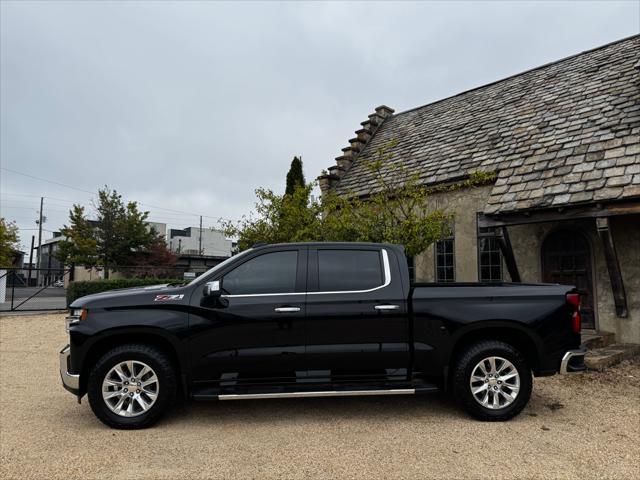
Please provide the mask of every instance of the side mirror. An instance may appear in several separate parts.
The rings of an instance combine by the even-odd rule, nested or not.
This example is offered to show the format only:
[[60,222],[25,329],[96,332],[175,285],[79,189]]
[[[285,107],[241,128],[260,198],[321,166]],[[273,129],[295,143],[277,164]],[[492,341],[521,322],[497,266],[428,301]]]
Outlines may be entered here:
[[221,289],[220,280],[208,282],[204,285],[203,294],[206,297],[219,297],[221,294]]

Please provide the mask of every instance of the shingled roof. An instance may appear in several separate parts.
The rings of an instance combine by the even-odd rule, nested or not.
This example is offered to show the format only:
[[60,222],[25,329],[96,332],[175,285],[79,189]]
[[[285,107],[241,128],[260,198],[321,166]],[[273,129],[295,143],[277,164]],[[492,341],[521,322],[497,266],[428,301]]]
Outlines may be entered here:
[[454,181],[477,171],[496,172],[498,176],[484,210],[488,214],[626,199],[640,196],[640,34],[591,50],[434,103],[394,115],[389,107],[379,107],[353,139],[325,179],[341,195],[368,195],[376,186],[365,162],[377,158],[377,151],[394,139],[398,142],[391,152],[393,162],[402,161],[410,171],[419,173],[426,185]]

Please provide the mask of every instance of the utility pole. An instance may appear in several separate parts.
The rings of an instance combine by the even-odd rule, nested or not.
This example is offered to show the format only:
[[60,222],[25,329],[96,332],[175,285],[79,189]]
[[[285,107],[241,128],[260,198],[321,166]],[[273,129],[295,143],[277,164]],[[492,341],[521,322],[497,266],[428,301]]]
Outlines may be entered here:
[[28,280],[27,285],[31,287],[31,281],[33,265],[33,254],[35,238],[35,235],[32,235],[31,244],[30,255],[29,259]]
[[39,269],[41,265],[41,259],[42,237],[43,210],[43,203],[44,197],[41,197],[39,214],[38,227],[39,225],[38,232],[38,246],[37,263],[36,267],[37,271],[37,283],[40,287],[40,278],[41,278]]
[[200,216],[199,231],[199,248],[198,253],[199,251],[199,256],[201,256],[203,255],[202,246],[202,216]]

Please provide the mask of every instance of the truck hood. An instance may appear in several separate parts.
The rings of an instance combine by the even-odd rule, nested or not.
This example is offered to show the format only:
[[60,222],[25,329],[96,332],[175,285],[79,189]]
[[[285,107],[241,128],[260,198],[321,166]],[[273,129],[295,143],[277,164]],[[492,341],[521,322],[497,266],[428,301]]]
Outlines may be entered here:
[[133,287],[121,289],[116,289],[89,295],[76,299],[70,306],[70,308],[113,307],[122,307],[132,305],[148,305],[162,303],[181,303],[188,297],[185,286],[180,286],[165,284],[158,284],[149,286]]

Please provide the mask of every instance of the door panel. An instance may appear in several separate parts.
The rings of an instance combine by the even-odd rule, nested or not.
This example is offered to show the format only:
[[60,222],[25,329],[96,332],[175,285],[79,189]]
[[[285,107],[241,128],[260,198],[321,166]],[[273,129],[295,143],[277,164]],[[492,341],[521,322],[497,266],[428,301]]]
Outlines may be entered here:
[[581,312],[583,328],[595,329],[595,320],[593,304],[593,293],[591,253],[588,242],[580,232],[567,230],[561,230],[551,234],[545,239],[542,250],[543,282],[573,285],[581,292]]
[[[408,324],[404,294],[398,277],[394,283],[386,281],[398,265],[392,270],[387,253],[383,255],[379,249],[371,252],[375,255],[363,254],[361,250],[319,248],[309,251],[309,280],[310,290],[307,295],[307,363],[310,377],[340,381],[356,377],[360,380],[371,379],[391,379],[406,378],[409,363]],[[351,278],[354,271],[363,278]]]
[[[306,271],[306,249],[296,249],[286,252],[264,252],[248,258],[243,264],[224,274],[220,280],[224,294],[219,301],[212,303],[203,298],[201,292],[195,292],[191,300],[193,311],[189,321],[196,332],[190,340],[193,378],[197,382],[211,382],[229,385],[294,381],[305,368],[304,363],[305,338],[304,334]],[[289,292],[275,292],[274,289],[294,290]]]

